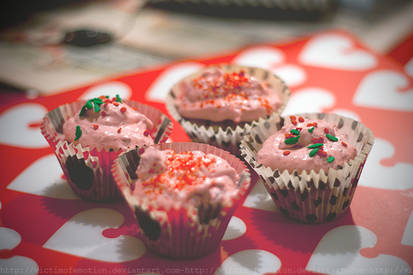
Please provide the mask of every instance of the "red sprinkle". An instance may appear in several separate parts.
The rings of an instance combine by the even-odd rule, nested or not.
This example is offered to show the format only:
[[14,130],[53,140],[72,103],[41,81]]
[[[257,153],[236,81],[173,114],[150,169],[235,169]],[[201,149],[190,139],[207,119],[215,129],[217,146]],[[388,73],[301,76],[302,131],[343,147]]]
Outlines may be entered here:
[[98,124],[93,124],[93,129],[96,130],[100,127],[99,126]]
[[291,152],[287,150],[288,151],[284,151],[283,154],[285,156],[289,155]]
[[122,128],[119,128],[117,131],[117,133],[121,133]]
[[297,127],[296,130],[301,131],[303,129],[301,127]]
[[291,133],[286,133],[285,136],[286,139],[293,137],[296,137]]
[[344,147],[347,147],[348,146],[347,143],[343,142],[341,142]]
[[320,138],[313,138],[312,141],[314,143],[324,143],[324,141],[323,137],[318,137]]
[[103,117],[106,116],[106,112],[102,111],[101,114]]
[[121,107],[120,110],[122,113],[126,112],[126,107]]
[[120,103],[116,102],[111,103],[116,106],[119,106],[119,104]]
[[145,152],[145,148],[141,147],[139,150],[139,154],[141,155]]
[[317,154],[322,157],[326,157],[327,155],[327,153],[323,150],[322,149],[318,151]]
[[324,133],[328,134],[329,133],[329,129],[328,128],[324,128]]
[[145,130],[143,134],[145,135],[143,136],[148,136],[149,135],[149,131],[147,130]]
[[304,122],[304,118],[301,116],[298,118],[299,122]]
[[307,127],[317,127],[318,123],[317,125],[317,122],[312,122],[314,123],[309,123],[308,122]]

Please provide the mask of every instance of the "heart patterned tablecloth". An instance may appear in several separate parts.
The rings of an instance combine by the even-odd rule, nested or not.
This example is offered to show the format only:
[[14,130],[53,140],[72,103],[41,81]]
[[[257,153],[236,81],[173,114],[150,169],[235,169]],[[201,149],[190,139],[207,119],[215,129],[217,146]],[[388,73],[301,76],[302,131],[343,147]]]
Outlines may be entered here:
[[[413,266],[413,82],[401,65],[366,48],[350,34],[342,31],[327,31],[285,43],[258,45],[217,57],[198,60],[189,60],[104,80],[55,95],[0,105],[0,162],[2,174],[0,182],[0,273],[49,274],[53,273],[100,274],[284,274],[411,274]],[[359,120],[374,131],[376,142],[367,161],[350,209],[346,215],[332,222],[320,225],[303,225],[290,220],[280,214],[259,182],[255,185],[232,219],[219,248],[211,255],[196,260],[176,261],[160,257],[147,250],[139,238],[137,225],[124,203],[103,204],[83,201],[72,192],[65,181],[58,163],[39,130],[39,122],[46,112],[64,103],[105,94],[129,98],[150,104],[166,113],[164,98],[174,82],[206,65],[229,62],[266,68],[283,77],[293,92],[284,114],[299,112],[336,112]],[[172,141],[189,141],[181,127],[175,122],[175,129],[171,137]]]

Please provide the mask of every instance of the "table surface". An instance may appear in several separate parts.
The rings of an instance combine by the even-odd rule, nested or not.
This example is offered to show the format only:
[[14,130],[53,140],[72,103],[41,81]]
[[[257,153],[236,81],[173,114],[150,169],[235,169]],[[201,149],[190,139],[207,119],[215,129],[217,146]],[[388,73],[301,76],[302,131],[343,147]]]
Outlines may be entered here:
[[[366,45],[380,53],[386,53],[413,29],[413,3],[408,1],[378,1],[370,9],[358,10],[342,7],[335,12],[328,13],[320,20],[308,21],[286,20],[252,20],[239,18],[211,17],[179,13],[142,6],[143,0],[133,0],[111,1],[87,1],[36,14],[24,24],[0,32],[0,81],[28,90],[33,94],[53,94],[62,92],[70,88],[79,87],[98,80],[127,72],[131,70],[164,64],[173,61],[190,58],[199,58],[218,55],[224,52],[231,52],[247,46],[262,43],[271,43],[299,37],[311,33],[333,28],[344,29],[354,34]],[[85,27],[107,31],[115,36],[114,43],[89,48],[71,47],[52,44],[67,30],[79,29]]]
[[[280,44],[261,44],[216,57],[173,63],[148,70],[133,71],[125,75],[107,78],[54,95],[7,102],[0,106],[0,160],[3,174],[0,180],[0,274],[21,271],[25,274],[75,272],[79,274],[99,273],[140,274],[250,274],[276,273],[305,274],[411,274],[413,266],[413,167],[413,80],[400,64],[365,47],[355,36],[343,31],[328,31]],[[184,261],[175,261],[160,257],[148,251],[140,240],[137,226],[133,216],[123,203],[106,204],[83,201],[72,192],[63,178],[58,162],[39,131],[39,122],[46,112],[64,103],[105,94],[113,94],[150,104],[166,113],[164,101],[167,92],[175,81],[206,65],[223,62],[260,66],[280,75],[292,89],[292,95],[284,114],[303,112],[333,112],[356,118],[373,130],[376,140],[366,164],[349,211],[342,217],[332,222],[319,225],[299,224],[282,216],[265,191],[261,183],[256,183],[248,197],[234,214],[219,249],[210,255],[199,259]],[[172,141],[189,141],[178,122],[174,122],[174,130],[171,136]]]

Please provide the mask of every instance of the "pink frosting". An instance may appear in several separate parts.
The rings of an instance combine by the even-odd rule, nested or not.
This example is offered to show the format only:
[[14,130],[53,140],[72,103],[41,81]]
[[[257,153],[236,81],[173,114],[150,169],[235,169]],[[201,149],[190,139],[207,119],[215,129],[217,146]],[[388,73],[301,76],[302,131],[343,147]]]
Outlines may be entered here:
[[125,150],[133,148],[137,146],[149,145],[153,144],[153,140],[148,131],[153,128],[153,123],[145,116],[124,103],[115,102],[102,104],[99,112],[96,112],[92,109],[87,110],[82,116],[78,111],[76,115],[66,120],[63,126],[63,132],[65,139],[71,142],[75,140],[76,136],[76,127],[79,126],[82,133],[78,141],[84,146],[91,146],[100,149],[104,148],[117,150],[120,149]]
[[137,196],[146,196],[151,199],[162,201],[163,204],[176,205],[181,205],[187,203],[197,204],[201,201],[208,203],[215,203],[219,202],[224,204],[238,194],[239,187],[237,188],[239,177],[235,169],[231,167],[227,161],[213,154],[207,154],[200,151],[191,151],[180,153],[170,150],[158,150],[149,146],[141,156],[140,163],[136,172],[138,179],[135,186],[134,194]]
[[280,99],[276,92],[269,88],[266,83],[252,77],[247,76],[245,72],[235,73],[226,73],[221,69],[217,67],[213,67],[206,70],[201,76],[183,81],[179,84],[182,93],[177,100],[178,111],[184,117],[192,119],[203,119],[217,122],[225,120],[231,120],[237,123],[242,122],[252,121],[270,114],[278,109],[281,105]]
[[[348,160],[355,158],[357,151],[355,147],[349,143],[347,134],[328,122],[321,120],[310,120],[306,119],[302,122],[292,119],[297,124],[287,123],[280,131],[266,139],[261,149],[258,153],[257,160],[260,163],[273,169],[284,170],[291,172],[295,169],[300,172],[303,170],[313,170],[317,172],[322,169],[327,172],[329,168],[336,168],[343,165]],[[297,137],[297,135],[290,132],[295,130],[299,131],[299,136],[297,144],[286,144],[286,139]],[[315,148],[306,148],[309,146],[320,143],[324,144],[318,150]],[[338,141],[333,141],[328,138],[329,135],[336,137]],[[311,157],[310,152],[314,150],[318,151]],[[310,126],[315,122],[318,126]],[[310,132],[313,127],[312,133]]]

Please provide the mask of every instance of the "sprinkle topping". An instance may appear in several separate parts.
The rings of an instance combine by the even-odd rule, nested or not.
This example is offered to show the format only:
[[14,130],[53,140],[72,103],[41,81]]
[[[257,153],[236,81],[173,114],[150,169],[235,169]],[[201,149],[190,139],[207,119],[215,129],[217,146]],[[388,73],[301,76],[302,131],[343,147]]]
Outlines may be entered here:
[[311,148],[310,149],[322,147],[324,144],[322,143],[317,143],[313,144],[309,146],[307,146],[307,148]]
[[[192,80],[192,86],[200,92],[200,95],[203,101],[199,103],[199,107],[202,108],[206,105],[214,105],[218,108],[222,107],[221,103],[218,103],[213,99],[220,98],[225,102],[231,102],[238,101],[243,103],[249,100],[249,94],[245,90],[255,85],[251,78],[246,75],[244,69],[239,72],[230,72],[232,73],[223,72],[218,76],[212,79],[209,79],[202,75]],[[267,113],[271,113],[273,107],[267,99],[263,97],[258,97],[257,99],[262,107],[264,107]],[[265,84],[260,84],[261,88],[265,87]]]
[[[109,96],[102,96],[94,98],[91,99],[87,101],[81,109],[79,116],[81,116],[85,115],[86,111],[89,110],[93,110],[97,113],[101,111],[101,105],[107,106],[110,103],[116,106],[120,106],[119,105],[122,101],[118,94],[114,98],[110,99]],[[103,112],[100,114],[104,115]]]
[[296,129],[293,129],[289,132],[295,135],[299,135],[300,133],[300,131]]
[[326,134],[326,136],[330,141],[337,142],[338,140],[338,138],[330,134]]
[[159,194],[163,193],[166,188],[174,189],[178,191],[183,189],[188,186],[200,184],[205,180],[205,176],[200,176],[200,172],[204,169],[211,171],[213,171],[216,164],[216,158],[205,155],[197,155],[190,151],[178,153],[174,152],[169,152],[165,161],[166,169],[164,172],[143,182],[142,185],[149,188],[146,189],[145,193],[150,194],[152,193]]
[[327,162],[330,163],[334,161],[335,160],[334,156],[330,156],[327,158]]
[[77,141],[82,135],[82,131],[79,125],[77,125],[76,128],[75,137],[74,141]]
[[309,154],[310,157],[312,157],[316,155],[320,149],[321,148],[315,148],[311,150]]
[[288,144],[296,144],[298,141],[300,137],[300,135],[297,136],[285,139],[285,143]]

